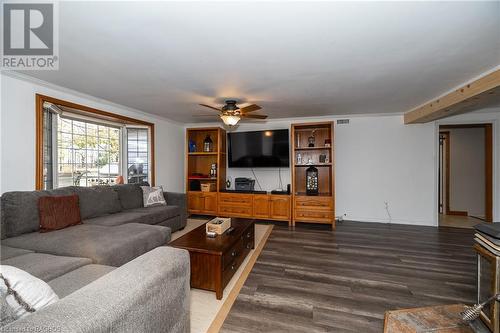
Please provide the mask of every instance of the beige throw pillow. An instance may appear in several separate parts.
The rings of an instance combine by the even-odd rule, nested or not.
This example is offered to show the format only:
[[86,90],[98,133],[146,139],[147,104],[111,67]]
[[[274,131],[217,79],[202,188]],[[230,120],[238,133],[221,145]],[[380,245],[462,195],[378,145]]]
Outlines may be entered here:
[[141,187],[141,188],[143,192],[143,201],[144,207],[162,206],[167,205],[166,201],[163,195],[163,190],[161,186],[156,187],[142,186]]
[[2,298],[5,298],[6,302],[10,308],[10,312],[14,319],[19,319],[46,306],[59,301],[58,297],[47,283],[22,270],[12,266],[4,265],[0,265],[0,293]]

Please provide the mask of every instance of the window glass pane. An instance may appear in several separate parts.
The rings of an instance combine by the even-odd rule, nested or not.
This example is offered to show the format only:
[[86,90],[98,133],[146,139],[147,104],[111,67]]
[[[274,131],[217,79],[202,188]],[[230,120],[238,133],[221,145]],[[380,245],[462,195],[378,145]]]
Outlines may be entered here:
[[87,135],[89,136],[93,136],[97,137],[97,125],[95,124],[87,123],[86,125],[87,131]]
[[86,133],[85,123],[77,121],[73,121],[73,132],[74,134],[85,135]]
[[87,147],[87,143],[86,136],[84,135],[79,135],[73,134],[72,138],[73,148],[84,149]]
[[60,132],[58,136],[58,147],[63,148],[71,148],[72,146],[72,135],[70,134]]
[[59,132],[70,133],[72,132],[72,121],[70,120],[59,118],[58,127]]
[[141,141],[147,142],[148,138],[148,131],[146,130],[142,130],[138,131],[138,140]]
[[138,183],[148,181],[148,176],[149,172],[148,165],[149,158],[148,143],[148,129],[144,129],[127,129],[127,161],[128,167],[127,171],[129,183]]
[[107,127],[99,125],[98,128],[98,136],[101,137],[108,137],[109,135],[109,127]]
[[110,138],[114,140],[119,140],[119,131],[120,133],[119,129],[113,128],[111,128],[110,131]]
[[58,128],[57,139],[59,148],[57,153],[59,165],[57,173],[58,183],[59,187],[72,185],[81,186],[107,185],[114,183],[114,179],[119,175],[120,157],[120,129],[73,120],[60,119],[59,124],[62,125]]

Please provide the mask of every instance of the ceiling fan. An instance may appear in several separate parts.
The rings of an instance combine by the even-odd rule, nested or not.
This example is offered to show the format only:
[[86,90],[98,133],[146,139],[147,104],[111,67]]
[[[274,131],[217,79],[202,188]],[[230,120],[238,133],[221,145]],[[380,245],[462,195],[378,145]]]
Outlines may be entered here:
[[215,110],[219,112],[219,116],[224,123],[229,126],[234,126],[239,122],[241,118],[266,119],[268,115],[263,115],[249,114],[252,112],[257,111],[261,109],[261,107],[255,104],[252,104],[241,108],[236,105],[238,101],[234,100],[226,100],[225,105],[221,108],[214,107],[206,104],[199,104],[202,106]]

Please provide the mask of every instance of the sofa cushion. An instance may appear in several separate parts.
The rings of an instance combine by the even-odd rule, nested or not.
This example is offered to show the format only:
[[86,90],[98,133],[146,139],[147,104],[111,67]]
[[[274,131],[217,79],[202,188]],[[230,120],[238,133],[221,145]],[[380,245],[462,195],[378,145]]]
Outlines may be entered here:
[[94,263],[115,266],[119,266],[148,251],[158,246],[166,244],[170,239],[171,231],[168,227],[130,223],[112,227],[83,224],[47,233],[31,233],[3,240],[4,245],[24,248],[39,252],[58,255],[90,258]]
[[128,211],[118,212],[120,213],[111,214],[89,219],[83,221],[84,224],[96,225],[107,226],[115,226],[124,224],[129,223],[146,223],[142,221],[147,220],[143,217],[147,214],[145,213],[137,212],[133,212],[129,210]]
[[3,193],[1,199],[1,216],[6,238],[7,237],[12,237],[31,232],[38,231],[40,225],[39,221],[38,198],[45,196],[55,196],[70,195],[74,193],[72,187],[59,188],[59,189],[43,191],[19,191]]
[[30,253],[34,252],[29,250],[23,249],[10,247],[2,245],[0,247],[0,260],[8,259],[14,257]]
[[116,267],[109,266],[103,265],[91,264],[89,265],[83,266],[56,278],[48,282],[48,283],[59,297],[62,298],[68,295],[92,282],[114,270]]
[[156,206],[154,207],[147,207],[134,209],[128,211],[138,213],[144,213],[142,223],[149,224],[157,224],[164,221],[174,217],[180,215],[180,211],[179,207],[175,206]]
[[112,186],[112,189],[116,191],[118,195],[122,209],[125,210],[130,209],[139,208],[143,207],[143,193],[141,188],[139,184],[121,184]]
[[79,198],[77,194],[73,194],[68,196],[47,196],[39,198],[38,204],[39,208],[40,230],[42,232],[47,232],[64,228],[82,223],[80,215]]
[[114,213],[119,212],[122,210],[120,202],[118,197],[118,193],[108,186],[96,186],[92,187],[74,187],[75,192],[79,195],[79,199],[81,216],[82,220]]
[[91,259],[85,258],[59,256],[41,253],[29,253],[0,261],[2,265],[8,265],[16,267],[25,271],[36,277],[45,281],[48,281],[78,268],[92,263]]
[[[159,224],[156,225],[162,226],[169,227],[172,231],[173,232],[177,231],[185,227],[185,220],[182,219],[181,216],[176,216],[174,217],[159,223]],[[184,220],[184,224],[183,222]]]

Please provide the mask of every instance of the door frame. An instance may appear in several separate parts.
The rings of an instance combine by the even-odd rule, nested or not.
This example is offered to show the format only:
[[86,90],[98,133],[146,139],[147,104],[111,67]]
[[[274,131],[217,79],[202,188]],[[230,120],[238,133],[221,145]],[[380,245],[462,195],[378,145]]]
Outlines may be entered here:
[[[447,131],[442,131],[447,129],[480,128],[484,128],[485,140],[485,222],[493,222],[493,123],[475,123],[473,124],[463,124],[443,125],[439,125],[438,129],[440,134]],[[446,157],[446,168],[445,209],[445,214],[450,215],[456,215],[467,216],[467,212],[457,211],[451,211],[449,205],[450,182],[449,184],[450,174],[450,137],[448,134],[448,140],[445,153]]]

